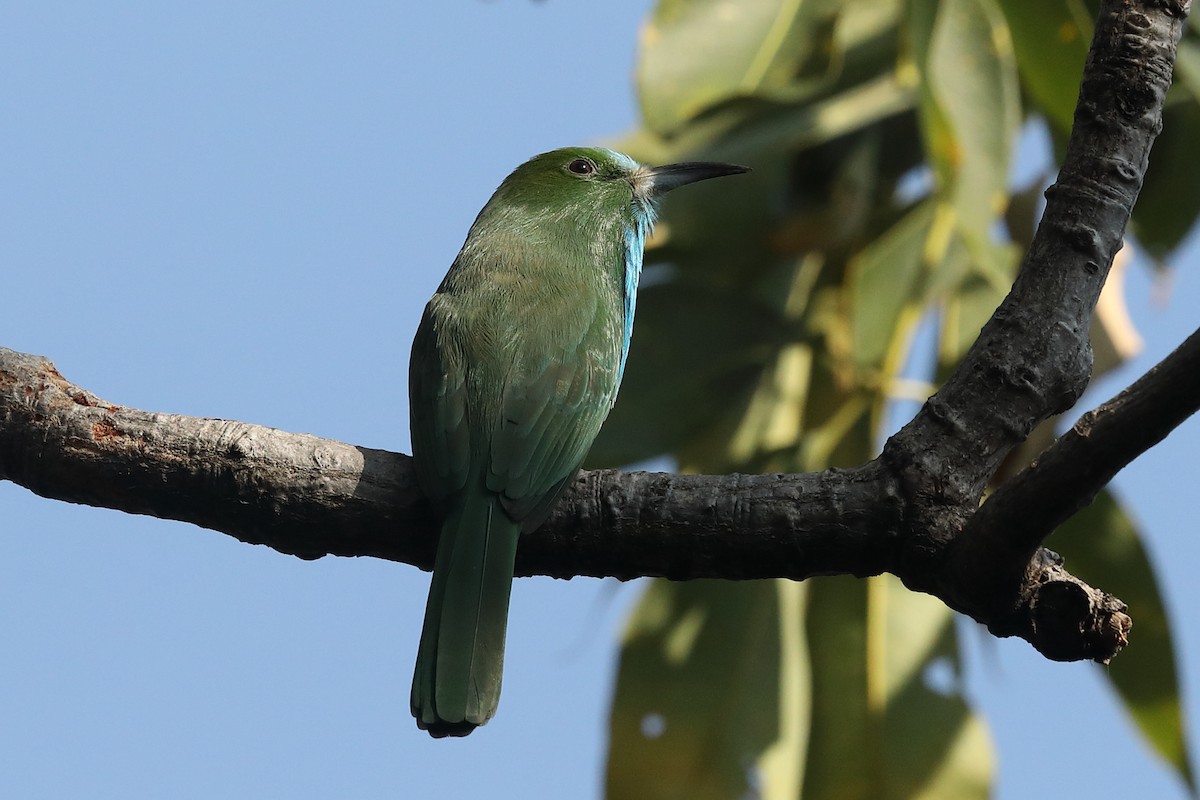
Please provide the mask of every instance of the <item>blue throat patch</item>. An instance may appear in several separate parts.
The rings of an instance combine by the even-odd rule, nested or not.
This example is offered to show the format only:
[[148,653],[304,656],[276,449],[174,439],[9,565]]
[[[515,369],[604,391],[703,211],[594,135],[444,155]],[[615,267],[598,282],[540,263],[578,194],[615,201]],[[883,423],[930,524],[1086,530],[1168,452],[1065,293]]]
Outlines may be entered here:
[[[644,250],[646,239],[653,226],[655,217],[655,208],[650,201],[635,200],[633,209],[635,222],[625,230],[624,310],[623,336],[617,382],[618,388],[622,380],[631,340],[639,279],[643,264]],[[616,393],[612,400],[615,404]]]

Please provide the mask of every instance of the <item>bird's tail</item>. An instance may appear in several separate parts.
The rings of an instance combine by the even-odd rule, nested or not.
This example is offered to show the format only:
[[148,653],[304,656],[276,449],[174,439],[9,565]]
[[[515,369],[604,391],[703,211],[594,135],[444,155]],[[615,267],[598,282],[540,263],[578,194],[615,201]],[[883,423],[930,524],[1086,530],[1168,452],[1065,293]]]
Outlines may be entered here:
[[500,507],[497,497],[470,493],[459,507],[451,511],[443,522],[418,653],[411,695],[411,709],[419,727],[436,737],[466,735],[495,715],[501,687],[506,624],[519,528]]

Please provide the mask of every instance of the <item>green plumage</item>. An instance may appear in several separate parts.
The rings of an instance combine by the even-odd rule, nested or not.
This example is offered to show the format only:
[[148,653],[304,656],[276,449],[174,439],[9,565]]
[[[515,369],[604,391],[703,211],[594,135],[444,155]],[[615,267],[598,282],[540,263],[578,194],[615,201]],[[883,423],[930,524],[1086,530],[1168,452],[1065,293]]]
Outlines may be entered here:
[[491,718],[499,701],[506,622],[518,534],[537,528],[578,469],[615,399],[627,347],[643,241],[653,220],[653,198],[678,184],[744,170],[723,165],[683,165],[655,170],[639,166],[629,158],[600,148],[570,148],[537,156],[509,175],[477,217],[455,262],[427,306],[413,344],[410,366],[410,404],[414,459],[420,484],[443,519],[412,689],[411,706],[418,725],[435,736],[464,735]]

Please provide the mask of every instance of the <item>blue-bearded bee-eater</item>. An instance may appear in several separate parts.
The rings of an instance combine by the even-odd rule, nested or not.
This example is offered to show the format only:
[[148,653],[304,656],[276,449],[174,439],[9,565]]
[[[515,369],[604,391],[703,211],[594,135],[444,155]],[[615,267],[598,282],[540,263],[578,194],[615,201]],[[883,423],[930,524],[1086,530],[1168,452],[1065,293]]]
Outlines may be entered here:
[[701,162],[646,168],[623,154],[601,148],[578,147],[557,150],[531,158],[505,179],[476,218],[453,265],[427,305],[413,343],[410,365],[410,407],[413,454],[418,480],[442,521],[411,693],[411,709],[419,727],[436,737],[466,735],[495,715],[500,693],[507,617],[518,537],[540,525],[577,471],[615,401],[629,349],[644,244],[654,222],[657,202],[669,190],[694,182],[748,171],[742,166]]

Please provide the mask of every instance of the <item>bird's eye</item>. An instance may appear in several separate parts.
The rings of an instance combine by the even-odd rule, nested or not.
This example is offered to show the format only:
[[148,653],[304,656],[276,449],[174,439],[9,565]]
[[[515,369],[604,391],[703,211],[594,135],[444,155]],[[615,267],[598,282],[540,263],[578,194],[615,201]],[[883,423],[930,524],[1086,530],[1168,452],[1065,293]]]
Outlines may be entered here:
[[567,165],[568,170],[573,173],[579,175],[590,175],[595,171],[596,167],[592,162],[586,159],[580,158],[574,160]]

